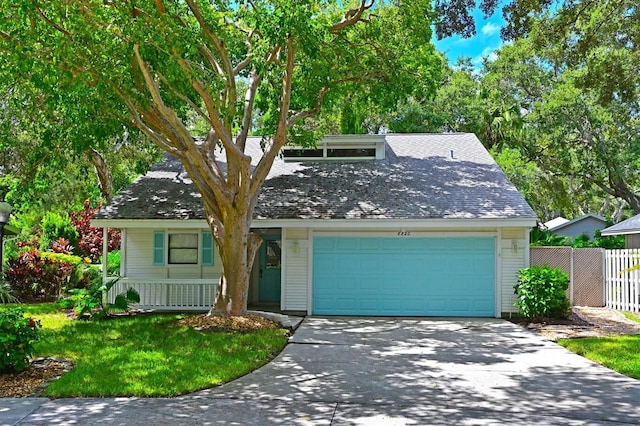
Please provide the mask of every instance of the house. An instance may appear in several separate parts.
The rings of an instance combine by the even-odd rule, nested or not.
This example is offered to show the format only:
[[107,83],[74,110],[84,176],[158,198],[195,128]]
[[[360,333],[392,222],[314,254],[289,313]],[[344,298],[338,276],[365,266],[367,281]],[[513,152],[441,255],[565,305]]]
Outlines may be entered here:
[[589,236],[590,240],[593,240],[595,231],[604,229],[606,226],[606,219],[599,215],[592,213],[588,213],[572,220],[568,220],[562,217],[556,218],[543,224],[543,227],[555,235],[566,236],[572,239],[584,234]]
[[625,249],[631,249],[640,248],[640,215],[637,215],[611,226],[601,231],[601,235],[607,236],[625,235]]
[[[529,229],[536,225],[535,214],[474,134],[409,134],[397,135],[328,136],[314,149],[289,148],[276,160],[259,197],[252,226],[265,239],[253,269],[249,293],[250,305],[273,304],[280,310],[318,315],[464,316],[498,317],[515,310],[513,289],[519,269],[529,265]],[[122,234],[120,291],[132,285],[141,293],[143,307],[169,309],[207,309],[212,303],[216,283],[221,273],[221,262],[203,217],[202,201],[178,160],[168,155],[95,214],[92,226],[121,228]],[[247,153],[255,159],[261,155],[259,137],[248,140]]]

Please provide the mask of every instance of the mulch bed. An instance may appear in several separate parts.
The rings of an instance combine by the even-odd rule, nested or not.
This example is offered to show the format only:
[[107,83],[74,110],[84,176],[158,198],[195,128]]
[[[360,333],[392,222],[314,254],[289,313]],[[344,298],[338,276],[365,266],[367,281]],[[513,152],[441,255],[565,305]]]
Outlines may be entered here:
[[233,317],[211,316],[206,315],[200,315],[192,316],[178,321],[178,324],[183,325],[190,326],[199,331],[220,332],[233,332],[246,333],[256,331],[262,329],[273,329],[282,328],[280,324],[276,323],[256,314],[250,314],[245,317]]
[[0,374],[0,397],[17,397],[40,396],[42,395],[47,385],[72,369],[74,365],[71,361],[54,358],[39,358],[32,361],[29,368],[19,373],[10,373]]
[[620,312],[605,308],[577,307],[573,307],[571,315],[565,319],[556,319],[548,318],[538,319],[537,321],[528,323],[516,319],[510,320],[550,340],[554,341],[564,338],[605,337],[640,334],[640,324],[628,319]]

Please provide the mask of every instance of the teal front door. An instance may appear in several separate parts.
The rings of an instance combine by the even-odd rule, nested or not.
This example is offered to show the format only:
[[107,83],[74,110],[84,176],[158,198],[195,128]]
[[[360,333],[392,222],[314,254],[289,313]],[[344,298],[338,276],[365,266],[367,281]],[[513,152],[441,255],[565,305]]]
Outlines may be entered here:
[[263,242],[260,251],[259,263],[260,267],[259,298],[259,302],[279,302],[281,298],[281,256],[282,252],[281,247],[281,236],[263,236]]

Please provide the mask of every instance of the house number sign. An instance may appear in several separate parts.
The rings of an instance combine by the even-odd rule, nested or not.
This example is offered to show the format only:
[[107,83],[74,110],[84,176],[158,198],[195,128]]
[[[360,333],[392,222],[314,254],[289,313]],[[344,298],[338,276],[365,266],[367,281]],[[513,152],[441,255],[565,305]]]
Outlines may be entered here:
[[410,236],[411,234],[411,232],[409,231],[400,231],[396,234],[399,236],[406,237],[406,236]]

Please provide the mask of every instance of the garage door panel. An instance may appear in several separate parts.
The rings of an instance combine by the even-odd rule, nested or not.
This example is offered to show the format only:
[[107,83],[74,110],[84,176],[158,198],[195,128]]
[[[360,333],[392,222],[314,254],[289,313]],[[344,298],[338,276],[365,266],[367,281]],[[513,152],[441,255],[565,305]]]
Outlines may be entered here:
[[375,237],[315,237],[314,243],[313,298],[313,314],[362,315],[493,316],[495,301],[495,239],[491,237],[387,238]]

